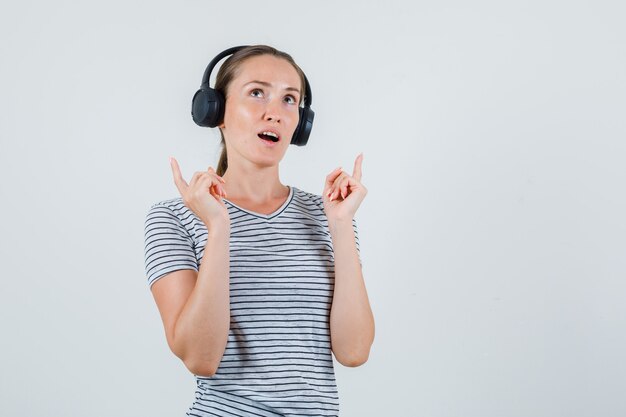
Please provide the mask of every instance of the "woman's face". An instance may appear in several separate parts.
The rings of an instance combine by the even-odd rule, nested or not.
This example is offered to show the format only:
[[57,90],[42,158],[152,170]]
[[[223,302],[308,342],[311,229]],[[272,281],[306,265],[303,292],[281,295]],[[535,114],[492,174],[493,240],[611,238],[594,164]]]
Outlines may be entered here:
[[[299,105],[301,94],[301,80],[295,68],[286,60],[269,55],[261,55],[247,59],[240,65],[238,74],[232,81],[227,90],[224,120],[220,126],[226,142],[229,166],[242,158],[254,164],[265,167],[277,165],[284,155],[289,145],[299,119]],[[273,132],[279,139],[275,142],[261,132]]]

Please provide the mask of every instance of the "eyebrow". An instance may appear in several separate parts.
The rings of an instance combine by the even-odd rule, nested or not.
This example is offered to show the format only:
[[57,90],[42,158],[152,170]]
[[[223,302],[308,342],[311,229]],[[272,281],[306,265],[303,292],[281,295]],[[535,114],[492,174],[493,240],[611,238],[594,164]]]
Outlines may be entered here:
[[[254,83],[262,85],[266,87],[271,87],[271,83],[263,81],[258,80],[254,80],[245,84],[244,87],[250,84],[252,84]],[[288,87],[284,89],[288,91],[294,91],[298,93],[299,94],[301,94],[299,89],[292,87]]]

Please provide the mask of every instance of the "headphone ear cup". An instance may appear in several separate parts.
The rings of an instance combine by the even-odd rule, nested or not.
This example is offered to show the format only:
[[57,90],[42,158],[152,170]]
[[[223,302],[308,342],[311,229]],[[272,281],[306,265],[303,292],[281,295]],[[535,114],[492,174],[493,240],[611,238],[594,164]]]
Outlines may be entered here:
[[220,91],[209,88],[200,88],[194,95],[192,102],[192,118],[197,125],[204,127],[216,127],[223,121],[225,102],[223,95]]
[[299,146],[304,146],[307,144],[312,128],[314,117],[314,111],[309,107],[301,107],[299,110],[299,121],[291,140],[291,144]]

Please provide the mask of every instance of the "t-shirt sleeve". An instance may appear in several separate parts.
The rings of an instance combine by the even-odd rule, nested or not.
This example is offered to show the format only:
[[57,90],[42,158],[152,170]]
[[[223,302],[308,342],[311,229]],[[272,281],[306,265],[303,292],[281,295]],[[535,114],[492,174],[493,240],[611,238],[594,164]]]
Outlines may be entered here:
[[166,205],[158,203],[150,208],[146,216],[145,225],[145,271],[150,288],[159,279],[169,273],[177,270],[188,269],[198,271],[198,265],[192,238],[180,219],[172,209]]

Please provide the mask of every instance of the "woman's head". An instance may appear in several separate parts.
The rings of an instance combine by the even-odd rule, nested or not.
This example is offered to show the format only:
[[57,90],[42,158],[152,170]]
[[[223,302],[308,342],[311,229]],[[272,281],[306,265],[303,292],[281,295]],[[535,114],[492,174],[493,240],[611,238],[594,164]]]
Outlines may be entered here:
[[[304,73],[289,54],[265,45],[253,45],[241,49],[224,61],[217,74],[214,88],[222,93],[226,99],[226,108],[223,122],[220,126],[220,132],[223,149],[216,169],[218,175],[223,175],[228,167],[225,130],[229,140],[240,133],[243,123],[253,123],[249,120],[257,118],[262,110],[266,122],[260,122],[258,126],[265,127],[270,123],[281,129],[280,145],[267,143],[268,146],[283,146],[283,154],[291,140],[291,136],[298,122],[299,108],[304,99],[305,85]],[[270,79],[277,81],[269,84],[255,83],[253,81],[270,81]],[[273,97],[271,107],[268,100]],[[276,99],[280,98],[280,105]],[[265,107],[261,109],[263,102]]]

